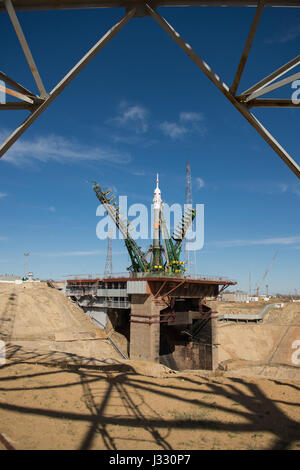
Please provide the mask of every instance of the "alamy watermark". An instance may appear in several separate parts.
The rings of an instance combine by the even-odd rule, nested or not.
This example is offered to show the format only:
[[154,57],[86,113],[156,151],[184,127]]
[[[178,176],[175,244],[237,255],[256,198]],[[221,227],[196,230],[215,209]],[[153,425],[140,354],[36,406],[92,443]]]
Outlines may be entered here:
[[292,103],[296,105],[299,105],[300,103],[300,80],[295,80],[294,83],[293,81],[291,86],[293,90],[294,88],[295,90],[292,94]]
[[6,102],[6,86],[4,81],[0,80],[0,104],[5,104]]
[[[120,217],[120,220],[125,221],[123,225],[126,229],[129,236],[135,240],[148,240],[153,239],[154,215],[154,207],[152,203],[149,215],[149,209],[145,204],[137,203],[128,206],[127,200],[127,196],[119,196],[118,204]],[[179,234],[185,223],[188,223],[192,208],[191,204],[183,204],[175,203],[170,206],[163,202],[162,207],[163,220],[161,224],[161,235],[163,239],[167,239],[174,234]],[[189,251],[199,250],[203,248],[204,244],[204,204],[197,204],[193,207],[196,211],[193,222],[189,223],[189,227],[185,234],[184,239],[187,240],[186,249]],[[113,239],[124,239],[124,235],[116,228],[115,224],[104,205],[100,204],[97,208],[96,215],[101,218],[96,227],[96,234],[99,239],[103,240],[109,237]]]
[[6,346],[5,342],[0,340],[0,365],[4,365],[6,362]]
[[294,365],[300,365],[300,340],[295,340],[292,344],[292,349],[296,349],[295,350],[292,354],[291,360]]

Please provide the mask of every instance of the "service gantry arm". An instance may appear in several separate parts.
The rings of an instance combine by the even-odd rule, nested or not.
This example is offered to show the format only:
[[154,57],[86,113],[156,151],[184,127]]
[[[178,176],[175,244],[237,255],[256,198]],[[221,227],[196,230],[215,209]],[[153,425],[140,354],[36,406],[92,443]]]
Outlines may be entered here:
[[182,219],[178,227],[176,228],[172,237],[170,237],[168,228],[164,216],[163,209],[162,207],[161,215],[161,219],[162,235],[164,248],[166,259],[166,270],[173,272],[180,272],[185,269],[184,267],[184,263],[180,261],[180,257],[182,246],[183,241],[190,226],[195,218],[196,212],[194,209],[190,208],[186,209],[185,213],[183,214]]
[[183,241],[196,215],[196,210],[190,207],[188,207],[185,211],[182,217],[181,221],[177,227],[176,227],[172,236],[172,238],[175,242],[176,249],[180,251],[181,250]]
[[104,207],[117,227],[120,231],[124,238],[125,245],[128,251],[132,264],[132,265],[129,269],[134,272],[147,272],[149,264],[146,259],[145,255],[141,249],[136,243],[132,237],[128,233],[129,228],[129,224],[126,219],[121,219],[120,214],[119,208],[116,201],[114,201],[115,197],[111,191],[103,191],[97,183],[95,182],[93,186],[93,190],[94,190],[98,199]]

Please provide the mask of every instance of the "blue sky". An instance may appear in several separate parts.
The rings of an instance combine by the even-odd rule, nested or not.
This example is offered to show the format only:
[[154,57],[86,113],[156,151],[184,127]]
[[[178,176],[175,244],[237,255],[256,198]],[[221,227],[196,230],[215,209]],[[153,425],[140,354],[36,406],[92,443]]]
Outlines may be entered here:
[[[23,274],[24,252],[30,251],[29,267],[38,277],[59,279],[68,274],[104,272],[106,243],[96,238],[97,200],[88,181],[95,180],[106,187],[114,187],[120,195],[128,195],[128,203],[151,203],[157,171],[164,201],[185,203],[185,168],[187,159],[191,164],[194,202],[205,204],[205,246],[197,254],[197,271],[202,274],[223,275],[238,281],[239,288],[248,290],[250,272],[253,286],[260,282],[277,249],[278,254],[265,281],[271,292],[300,292],[300,230],[299,217],[300,183],[291,171],[181,50],[151,18],[133,19],[92,61],[0,161],[0,206],[1,216],[0,239],[0,273]],[[123,14],[122,10],[93,10],[87,11],[36,12],[20,13],[19,17],[48,92],[81,57]],[[254,12],[248,8],[170,8],[159,10],[225,82],[231,85]],[[266,8],[239,89],[244,90],[298,54],[300,39],[300,10]],[[299,111],[295,109],[256,109],[255,114],[299,163]],[[1,69],[36,93],[35,85],[7,16],[0,14],[0,36],[6,47],[1,52]],[[0,114],[0,140],[26,117],[26,111],[6,112]],[[113,263],[115,272],[124,272],[129,260],[121,241],[113,241]],[[268,96],[291,98],[290,85]]]

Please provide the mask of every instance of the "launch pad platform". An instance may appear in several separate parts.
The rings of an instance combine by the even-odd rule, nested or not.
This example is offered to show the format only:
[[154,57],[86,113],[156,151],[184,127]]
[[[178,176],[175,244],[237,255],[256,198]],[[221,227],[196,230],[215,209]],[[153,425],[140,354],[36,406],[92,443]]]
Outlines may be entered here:
[[237,282],[221,277],[197,276],[176,276],[172,274],[160,273],[128,273],[107,277],[74,277],[66,281],[66,294],[78,303],[96,324],[108,330],[117,332],[122,339],[123,353],[131,359],[159,362],[177,370],[186,369],[214,369],[218,366],[216,328],[217,316],[206,304],[206,298],[216,298],[222,291]]

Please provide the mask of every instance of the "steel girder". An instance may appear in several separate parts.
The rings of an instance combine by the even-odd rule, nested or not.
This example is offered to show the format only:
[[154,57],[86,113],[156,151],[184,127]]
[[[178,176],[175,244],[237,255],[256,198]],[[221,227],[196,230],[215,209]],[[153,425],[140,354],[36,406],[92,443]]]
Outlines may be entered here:
[[[14,3],[16,10],[28,11],[35,10],[66,9],[99,8],[125,8],[144,6],[146,2],[143,0],[14,0]],[[257,0],[151,0],[148,2],[153,8],[162,7],[167,7],[212,6],[233,6],[240,7],[257,6]],[[294,7],[300,6],[300,0],[265,0],[265,6],[271,7],[275,7],[279,6],[284,7]],[[4,9],[0,2],[0,11]]]
[[[153,0],[149,2],[141,0],[108,1],[100,0],[89,1],[71,0],[13,0],[0,0],[0,11],[5,8],[14,28],[40,94],[36,95],[3,72],[0,72],[0,79],[12,88],[5,87],[5,92],[21,100],[0,104],[0,110],[17,110],[22,109],[29,110],[30,114],[25,120],[6,140],[0,147],[0,159],[5,153],[46,109],[89,62],[134,16],[151,16],[181,48],[210,80],[235,107],[271,147],[292,171],[300,179],[300,166],[295,161],[262,124],[249,110],[253,107],[300,107],[290,99],[257,99],[268,93],[300,78],[300,72],[279,80],[278,79],[300,64],[300,55],[293,59],[239,95],[237,93],[240,82],[264,8],[277,6],[286,7],[300,7],[300,0],[281,1],[277,0],[241,0],[219,1],[211,0],[203,1],[195,0],[183,1],[175,0],[165,1]],[[127,12],[81,59],[50,92],[46,91],[22,29],[14,9],[27,10],[63,8],[67,9],[76,8],[100,8],[125,7]],[[159,6],[184,6],[256,6],[252,23],[250,29],[232,85],[229,87],[193,49],[167,21],[155,9]]]

